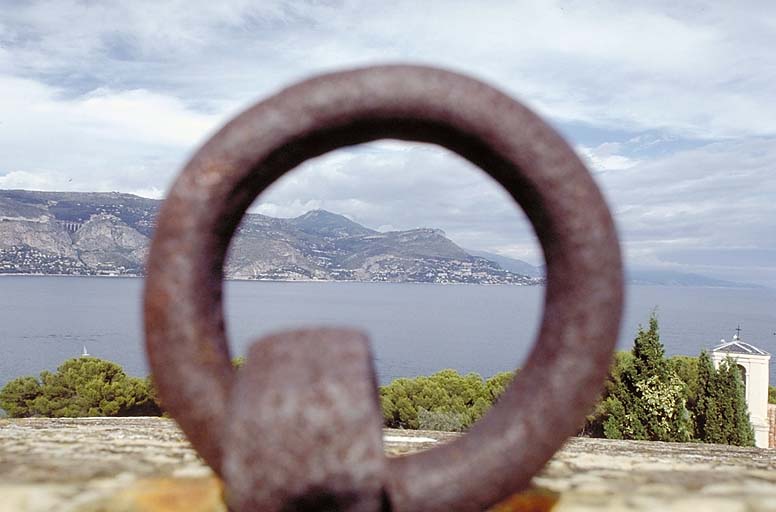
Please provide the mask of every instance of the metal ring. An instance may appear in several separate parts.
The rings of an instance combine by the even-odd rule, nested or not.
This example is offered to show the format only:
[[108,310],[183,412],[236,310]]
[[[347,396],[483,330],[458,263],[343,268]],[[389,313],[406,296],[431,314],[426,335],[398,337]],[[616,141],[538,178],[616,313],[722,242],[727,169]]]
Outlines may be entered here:
[[482,510],[524,486],[581,423],[600,390],[617,337],[622,308],[623,284],[620,252],[614,225],[602,196],[583,164],[558,134],[521,104],[482,82],[444,70],[412,66],[382,66],[324,75],[299,83],[250,108],[223,127],[192,158],[174,184],[160,212],[148,263],[145,297],[146,338],[151,367],[163,403],[210,466],[220,473],[222,454],[218,441],[224,432],[225,412],[234,377],[225,334],[222,306],[223,265],[227,248],[238,224],[255,197],[279,177],[306,160],[338,148],[384,138],[436,143],[461,155],[486,171],[520,204],[535,228],[547,262],[547,281],[543,320],[535,345],[519,376],[487,415],[462,438],[426,452],[390,461],[387,490],[393,510]]

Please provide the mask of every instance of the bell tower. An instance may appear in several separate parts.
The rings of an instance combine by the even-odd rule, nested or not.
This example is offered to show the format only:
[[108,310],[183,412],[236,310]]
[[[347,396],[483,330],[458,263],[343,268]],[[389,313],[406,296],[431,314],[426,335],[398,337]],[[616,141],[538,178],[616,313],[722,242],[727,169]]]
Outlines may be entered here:
[[741,340],[740,335],[741,330],[739,325],[731,341],[722,340],[720,345],[714,348],[711,354],[715,367],[719,367],[720,363],[728,356],[735,361],[741,372],[745,389],[745,397],[755,437],[755,446],[763,448],[769,448],[768,402],[769,368],[770,354],[752,345]]

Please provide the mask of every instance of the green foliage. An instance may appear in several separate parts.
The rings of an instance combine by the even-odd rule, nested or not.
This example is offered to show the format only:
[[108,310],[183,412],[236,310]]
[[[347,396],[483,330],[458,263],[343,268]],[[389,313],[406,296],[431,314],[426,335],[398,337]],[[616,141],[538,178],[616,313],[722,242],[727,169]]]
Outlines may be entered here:
[[776,404],[776,386],[769,386],[768,399],[768,403],[771,404]]
[[663,346],[660,341],[657,317],[654,313],[650,318],[649,329],[640,328],[634,342],[630,355],[616,354],[602,398],[587,420],[584,433],[607,438],[670,441],[688,441],[692,433],[692,421],[686,405],[688,386],[678,375],[674,367],[682,367],[683,373],[692,374],[691,368],[682,362],[671,364],[665,359]]
[[632,348],[633,362],[633,368],[636,375],[642,376],[653,375],[662,379],[667,375],[670,369],[664,355],[664,348],[659,337],[659,328],[656,314],[653,311],[649,321],[649,329],[645,331],[642,326],[640,326]]
[[478,374],[472,373],[461,375],[453,370],[444,370],[430,376],[396,379],[388,385],[380,388],[380,397],[386,426],[396,428],[460,431],[465,430],[481,417],[503,392],[512,380],[514,374],[507,372],[498,374],[485,381]]
[[709,442],[719,437],[719,417],[716,398],[718,385],[717,378],[717,372],[709,355],[706,351],[702,351],[698,359],[697,396],[694,409],[694,434],[696,439]]
[[641,399],[639,410],[640,415],[634,421],[641,430],[635,431],[646,439],[665,441],[688,441],[691,437],[691,427],[690,414],[686,406],[686,400],[683,392],[684,386],[681,380],[674,374],[670,374],[662,378],[658,375],[652,375],[636,380],[634,385]]
[[41,387],[38,381],[33,377],[20,377],[7,383],[0,392],[0,407],[11,417],[29,417],[34,415],[33,403],[37,397],[41,394]]
[[[707,352],[702,352],[699,357],[675,356],[666,360],[659,334],[657,318],[653,313],[647,330],[640,328],[630,352],[617,352],[614,356],[602,396],[589,416],[582,433],[596,437],[672,441],[686,441],[692,438],[705,442],[754,446],[754,437],[748,414],[742,377],[734,360],[728,358],[716,370]],[[10,417],[46,416],[51,417],[160,415],[162,411],[151,378],[142,379],[128,376],[114,363],[90,357],[82,357],[64,362],[55,373],[43,371],[39,379],[29,376],[11,380],[0,391],[0,407]],[[504,371],[486,380],[474,373],[462,375],[453,370],[444,370],[430,376],[398,379],[380,389],[380,398],[386,427],[457,431],[466,430],[496,402],[517,374]],[[769,402],[776,403],[776,386],[769,389]],[[233,359],[234,367],[239,368],[245,363],[242,357]]]
[[498,400],[501,395],[512,382],[517,372],[501,372],[486,380],[486,387],[488,396],[491,402],[494,403]]
[[45,371],[41,373],[39,380],[32,377],[22,377],[9,382],[0,392],[0,406],[12,417],[42,416],[47,417],[115,416],[160,415],[160,409],[154,399],[155,394],[150,379],[128,377],[120,366],[114,363],[91,357],[82,357],[65,361],[55,373]]
[[431,430],[453,432],[459,432],[464,430],[466,425],[466,416],[461,413],[436,411],[429,411],[421,407],[418,411],[418,421],[419,429],[424,430]]
[[754,438],[746,406],[742,377],[733,359],[728,358],[716,369],[708,353],[702,352],[699,357],[676,356],[666,360],[659,338],[657,319],[653,316],[648,330],[640,329],[630,353],[617,352],[611,366],[603,395],[588,418],[582,434],[597,437],[673,441],[699,440],[703,442],[753,446]]
[[708,443],[729,444],[743,446],[754,446],[754,435],[749,418],[742,377],[734,360],[728,357],[715,369],[709,356],[704,350],[699,357],[698,388],[698,396],[695,406],[695,438]]
[[130,415],[135,416],[160,416],[170,417],[165,411],[159,398],[152,376],[148,376],[143,379],[139,379],[134,377],[129,378],[141,382],[140,387],[138,391],[139,401],[137,401]]
[[592,437],[605,437],[615,439],[622,439],[622,434],[618,426],[625,414],[624,406],[617,396],[622,394],[621,388],[623,388],[622,377],[626,370],[632,367],[633,359],[631,352],[619,351],[614,354],[603,394],[597,403],[593,411],[587,416],[585,424],[580,434]]
[[668,359],[668,363],[670,370],[674,372],[684,385],[689,409],[693,405],[697,399],[698,395],[699,358],[690,356],[678,355]]
[[720,364],[717,373],[719,384],[719,388],[717,396],[717,406],[719,411],[722,428],[722,437],[718,442],[741,446],[754,446],[754,433],[749,418],[748,410],[745,398],[745,391],[742,376],[736,363],[732,358],[728,357]]

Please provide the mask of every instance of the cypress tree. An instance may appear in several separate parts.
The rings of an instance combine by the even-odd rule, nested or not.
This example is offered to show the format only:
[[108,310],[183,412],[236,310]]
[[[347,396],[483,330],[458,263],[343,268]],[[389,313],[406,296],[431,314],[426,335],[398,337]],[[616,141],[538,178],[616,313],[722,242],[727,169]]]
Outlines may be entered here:
[[745,391],[742,376],[736,362],[728,356],[720,365],[718,372],[718,379],[717,398],[719,410],[719,420],[722,424],[720,429],[722,434],[713,442],[743,446],[754,446],[754,433],[750,422],[747,405],[745,399]]
[[665,378],[668,372],[668,364],[665,358],[664,349],[659,337],[659,330],[657,316],[653,311],[649,321],[649,329],[645,331],[641,325],[634,341],[634,345],[632,351],[634,358],[633,364],[636,375],[643,377],[649,375],[654,375],[661,379]]
[[698,394],[695,404],[694,417],[695,439],[708,443],[754,446],[754,436],[748,414],[742,377],[735,361],[728,356],[716,370],[709,356],[705,351],[699,355],[698,378]]
[[713,398],[717,388],[717,372],[709,355],[706,351],[702,351],[698,359],[698,372],[697,395],[694,412],[694,431],[696,439],[708,442],[709,439],[718,435],[712,431],[719,426],[716,408],[716,400]]

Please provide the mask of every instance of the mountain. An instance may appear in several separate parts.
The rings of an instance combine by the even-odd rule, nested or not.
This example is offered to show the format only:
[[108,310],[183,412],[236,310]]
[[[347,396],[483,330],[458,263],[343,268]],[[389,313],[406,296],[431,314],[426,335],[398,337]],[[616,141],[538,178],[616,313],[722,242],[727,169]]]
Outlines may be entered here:
[[[295,218],[285,219],[256,214],[245,215],[232,244],[225,268],[226,277],[237,279],[318,280],[503,284],[539,284],[541,280],[503,268],[491,259],[470,254],[448,239],[443,231],[436,229],[417,229],[405,231],[379,232],[363,226],[343,216],[323,210],[314,210]],[[161,202],[128,194],[114,193],[77,193],[0,190],[0,273],[13,274],[142,275],[156,219]]]
[[473,255],[485,258],[498,264],[504,269],[512,272],[537,278],[543,277],[544,273],[543,267],[538,267],[519,259],[512,258],[490,252],[467,249],[467,252]]
[[[759,286],[752,284],[727,281],[698,274],[642,267],[628,267],[625,272],[627,285],[675,286],[735,288],[756,288]],[[544,266],[538,267],[521,260],[483,251],[467,250],[472,255],[485,258],[498,264],[505,270],[535,278],[542,278],[544,274]]]
[[341,215],[318,209],[310,211],[298,217],[289,220],[290,224],[305,233],[337,238],[364,235],[370,235],[378,232],[360,225]]
[[733,288],[756,288],[757,285],[733,282],[709,277],[697,274],[665,270],[640,268],[632,268],[626,270],[627,279],[629,284],[638,285],[683,286],[708,287]]

